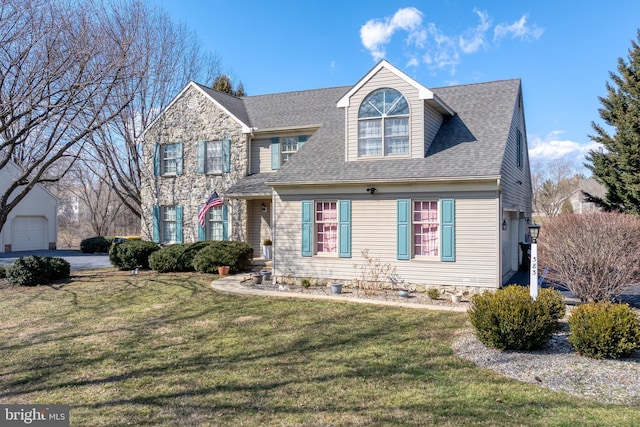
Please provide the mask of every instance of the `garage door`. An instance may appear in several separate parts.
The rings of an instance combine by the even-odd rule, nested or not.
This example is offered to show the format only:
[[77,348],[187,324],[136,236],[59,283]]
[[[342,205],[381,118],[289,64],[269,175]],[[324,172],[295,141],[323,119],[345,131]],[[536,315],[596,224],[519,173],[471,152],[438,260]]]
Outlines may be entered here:
[[17,251],[40,250],[48,248],[47,237],[47,221],[45,217],[39,216],[19,216],[14,218],[12,230],[12,251]]

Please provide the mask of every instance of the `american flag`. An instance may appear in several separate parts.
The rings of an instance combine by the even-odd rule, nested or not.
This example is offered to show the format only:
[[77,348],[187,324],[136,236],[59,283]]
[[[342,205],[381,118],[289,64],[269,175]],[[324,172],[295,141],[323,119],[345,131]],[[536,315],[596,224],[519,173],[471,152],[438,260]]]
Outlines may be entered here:
[[198,221],[201,226],[205,227],[206,214],[210,208],[223,205],[222,199],[218,196],[217,192],[214,192],[200,210],[198,216]]

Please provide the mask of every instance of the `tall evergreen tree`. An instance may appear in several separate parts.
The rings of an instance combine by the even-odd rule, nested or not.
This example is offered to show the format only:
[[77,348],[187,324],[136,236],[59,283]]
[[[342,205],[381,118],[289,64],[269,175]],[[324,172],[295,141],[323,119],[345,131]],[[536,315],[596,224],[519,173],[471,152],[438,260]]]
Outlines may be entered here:
[[589,200],[610,211],[620,211],[640,215],[640,45],[640,29],[637,34],[638,43],[632,39],[627,62],[622,58],[618,59],[617,73],[610,72],[611,81],[606,84],[607,96],[599,98],[602,108],[598,109],[601,119],[615,132],[612,136],[604,126],[592,122],[592,126],[596,133],[591,139],[604,147],[589,152],[585,166],[592,171],[595,179],[606,187],[607,193],[602,198],[585,193]]

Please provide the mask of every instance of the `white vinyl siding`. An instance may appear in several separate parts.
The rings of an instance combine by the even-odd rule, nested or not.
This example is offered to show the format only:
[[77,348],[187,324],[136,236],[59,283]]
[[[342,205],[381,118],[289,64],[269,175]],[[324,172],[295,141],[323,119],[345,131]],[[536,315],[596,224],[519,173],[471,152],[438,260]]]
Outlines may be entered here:
[[[532,196],[529,160],[527,150],[526,127],[524,121],[524,112],[516,102],[513,118],[508,136],[506,150],[501,169],[502,202],[504,208],[522,212],[530,217]],[[517,135],[518,129],[521,133],[521,137],[522,149],[520,153],[522,157],[522,167],[518,167],[518,152]]]
[[[278,193],[277,198],[277,216],[275,228],[278,254],[274,266],[276,275],[282,276],[294,271],[298,277],[309,277],[340,280],[348,282],[353,280],[355,272],[353,265],[363,262],[361,251],[368,248],[370,256],[395,266],[400,277],[408,282],[431,286],[443,285],[494,288],[498,286],[498,266],[499,236],[496,219],[498,208],[497,191],[484,191],[476,194],[467,191],[459,192],[420,192],[419,196],[407,193],[377,194],[374,200],[367,194],[340,192],[339,198],[351,199],[351,245],[352,257],[348,260],[330,257],[302,257],[300,253],[301,243],[301,227],[300,203],[305,197]],[[456,205],[456,262],[446,262],[431,259],[402,261],[396,260],[396,203],[398,198],[407,198],[435,200],[445,198],[454,198]],[[312,195],[315,200],[337,198],[330,191],[320,192]]]

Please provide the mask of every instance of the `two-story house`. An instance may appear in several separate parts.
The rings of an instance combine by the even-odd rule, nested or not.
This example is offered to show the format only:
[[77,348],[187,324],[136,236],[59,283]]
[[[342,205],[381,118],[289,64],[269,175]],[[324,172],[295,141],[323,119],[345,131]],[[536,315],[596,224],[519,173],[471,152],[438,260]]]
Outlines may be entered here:
[[[211,239],[231,239],[249,242],[258,256],[262,239],[273,239],[273,271],[276,282],[284,277],[348,281],[356,277],[354,266],[363,263],[362,251],[395,267],[399,279],[409,284],[479,289],[500,287],[519,266],[518,242],[525,240],[526,223],[531,216],[531,186],[521,85],[518,79],[429,89],[383,59],[353,86],[236,98],[190,82],[145,133],[145,161],[151,176],[143,190],[143,226],[148,238],[165,243]],[[197,223],[198,209],[215,190],[226,203],[211,210],[204,228]]]

